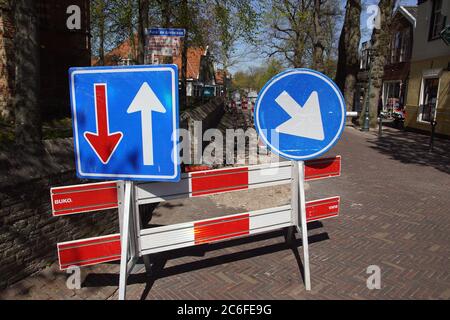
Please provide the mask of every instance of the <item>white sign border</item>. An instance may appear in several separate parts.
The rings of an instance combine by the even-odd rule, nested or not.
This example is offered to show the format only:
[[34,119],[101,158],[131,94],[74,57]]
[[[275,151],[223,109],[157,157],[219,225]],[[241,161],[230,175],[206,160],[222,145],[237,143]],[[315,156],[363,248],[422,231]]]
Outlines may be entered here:
[[179,175],[178,171],[179,165],[178,167],[177,144],[177,139],[174,139],[172,134],[173,146],[172,156],[174,167],[174,175],[146,175],[124,174],[92,173],[87,173],[82,171],[80,156],[78,136],[78,131],[76,107],[74,80],[75,75],[80,74],[105,73],[143,72],[168,71],[172,74],[172,122],[175,133],[178,129],[177,127],[176,108],[176,90],[175,81],[176,77],[175,72],[171,67],[152,67],[148,66],[146,67],[130,67],[87,69],[85,70],[76,68],[72,71],[70,71],[71,83],[71,95],[73,116],[74,136],[74,140],[76,151],[77,170],[83,178],[91,177],[102,178],[106,178],[143,179],[164,180],[169,181],[169,179],[174,179]]
[[[261,137],[266,145],[277,154],[289,160],[309,160],[317,157],[328,151],[337,141],[340,137],[344,129],[346,114],[346,106],[341,93],[336,86],[329,78],[316,71],[304,68],[299,68],[297,69],[291,69],[277,75],[273,78],[263,87],[262,92],[258,96],[255,111],[255,123],[258,133]],[[282,152],[277,148],[272,145],[264,134],[264,130],[260,128],[259,117],[260,104],[263,98],[268,89],[274,84],[285,77],[289,76],[294,74],[308,74],[319,78],[332,87],[339,99],[341,107],[341,113],[342,113],[340,126],[337,133],[327,146],[316,152],[316,153],[305,156],[295,156]]]

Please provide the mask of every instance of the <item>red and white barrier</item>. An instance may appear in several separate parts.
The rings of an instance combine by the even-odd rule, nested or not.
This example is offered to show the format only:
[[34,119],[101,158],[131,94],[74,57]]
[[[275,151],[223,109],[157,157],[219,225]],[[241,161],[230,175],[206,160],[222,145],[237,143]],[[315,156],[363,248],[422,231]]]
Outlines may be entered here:
[[[287,227],[294,227],[301,232],[303,239],[305,286],[310,290],[308,244],[306,223],[337,216],[339,212],[340,197],[335,197],[307,202],[304,198],[304,190],[303,181],[314,180],[339,176],[341,171],[341,156],[312,160],[304,162],[287,162],[240,167],[236,167],[185,173],[178,183],[160,182],[105,182],[65,187],[51,188],[52,211],[54,216],[64,215],[115,208],[119,208],[121,233],[87,239],[58,243],[58,254],[61,270],[73,266],[85,266],[121,259],[119,287],[119,299],[125,299],[127,277],[135,265],[138,256],[142,256],[148,269],[148,254],[235,238]],[[283,206],[225,216],[221,217],[146,229],[142,229],[139,223],[139,205],[182,198],[186,198],[279,185],[292,184],[292,197],[291,204]],[[292,237],[292,228],[288,229]]]

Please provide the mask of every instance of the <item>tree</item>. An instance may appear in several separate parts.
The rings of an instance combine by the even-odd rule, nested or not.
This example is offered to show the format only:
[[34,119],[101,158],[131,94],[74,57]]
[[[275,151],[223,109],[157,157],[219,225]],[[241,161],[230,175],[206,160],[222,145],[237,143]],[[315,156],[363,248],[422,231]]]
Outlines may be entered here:
[[228,72],[229,67],[233,65],[237,61],[233,61],[233,56],[235,52],[235,45],[239,40],[243,40],[249,43],[253,42],[255,38],[254,34],[257,24],[257,14],[251,2],[246,0],[215,0],[211,19],[215,22],[213,26],[213,49],[217,61],[225,72]]
[[138,21],[138,26],[139,30],[138,37],[139,44],[138,45],[138,61],[140,64],[144,64],[145,56],[145,47],[146,35],[145,31],[149,26],[149,1],[147,0],[139,0],[138,3],[138,9],[139,7],[138,16],[139,16]]
[[323,63],[324,48],[321,16],[321,10],[322,0],[314,0],[313,15],[313,60],[312,67],[316,70],[320,72],[324,72],[324,61]]
[[234,74],[233,79],[233,87],[238,90],[251,89],[258,91],[274,76],[281,72],[284,69],[280,61],[273,59],[269,59],[264,65],[254,68],[250,68],[247,72],[239,71]]
[[339,4],[337,0],[324,0],[318,1],[314,0],[267,0],[265,7],[265,24],[269,25],[265,42],[268,50],[263,51],[270,57],[282,57],[287,63],[287,65],[296,68],[308,66],[323,72],[334,73],[335,49],[336,20],[339,15]]
[[[381,93],[382,81],[384,73],[384,66],[389,52],[390,34],[390,29],[392,16],[397,0],[380,0],[378,6],[379,6],[380,24],[380,28],[374,28],[372,32],[371,42],[372,44],[371,69],[371,81],[370,96],[367,96],[367,90],[365,99],[369,101],[370,126],[376,126],[378,113],[378,106],[380,101]],[[363,108],[364,111],[360,118],[363,119],[365,115],[365,108]]]
[[106,29],[107,11],[109,8],[109,0],[92,0],[90,9],[91,15],[91,28],[93,36],[94,41],[97,43],[98,51],[97,53],[99,58],[98,65],[104,65],[105,45]]
[[39,53],[40,49],[39,40],[39,20],[37,8],[37,2],[34,0],[15,0],[13,4],[15,15],[15,37],[14,41],[16,64],[14,113],[15,111],[15,134],[16,142],[20,144],[39,145],[42,137],[41,124],[41,115],[39,102],[40,76]]
[[361,36],[360,27],[361,5],[361,0],[347,0],[346,7],[345,17],[339,41],[338,58],[337,73],[335,79],[335,81],[343,93],[347,108],[349,111],[353,110],[354,97],[357,74],[359,70],[359,53],[358,49]]
[[266,23],[270,26],[268,32],[267,40],[269,41],[267,45],[269,49],[267,53],[268,57],[272,57],[282,55],[287,61],[290,66],[297,68],[305,66],[308,58],[306,55],[310,40],[310,32],[312,28],[311,21],[311,0],[286,0],[280,1],[274,0],[270,0],[266,9]]

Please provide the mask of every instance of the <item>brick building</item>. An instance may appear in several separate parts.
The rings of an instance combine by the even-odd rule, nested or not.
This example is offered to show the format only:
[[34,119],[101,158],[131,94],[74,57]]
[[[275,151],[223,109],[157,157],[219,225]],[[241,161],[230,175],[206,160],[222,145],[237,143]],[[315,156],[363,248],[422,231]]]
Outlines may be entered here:
[[390,34],[391,34],[390,49],[384,69],[382,89],[382,111],[390,117],[396,107],[404,108],[405,103],[407,88],[413,44],[413,39],[416,23],[417,7],[413,6],[399,6],[394,13],[393,16]]
[[412,54],[410,73],[406,103],[406,114],[405,127],[409,129],[430,132],[432,122],[436,120],[436,133],[440,135],[450,137],[450,47],[441,37],[442,31],[450,26],[450,0],[418,0],[417,23]]
[[[68,68],[74,66],[90,66],[90,37],[89,14],[89,0],[38,0],[40,48],[40,101],[43,119],[66,116],[70,115],[70,106],[68,84]],[[13,109],[14,87],[15,80],[14,41],[15,28],[13,0],[0,0],[0,116],[4,119],[13,119]],[[73,4],[80,8],[81,18],[81,29],[69,30],[66,24],[69,16],[66,9]]]

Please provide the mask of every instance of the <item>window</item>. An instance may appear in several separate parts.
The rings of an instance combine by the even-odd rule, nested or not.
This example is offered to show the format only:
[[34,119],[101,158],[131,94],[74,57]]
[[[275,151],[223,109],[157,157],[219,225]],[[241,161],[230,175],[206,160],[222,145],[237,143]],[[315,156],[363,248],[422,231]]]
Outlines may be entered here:
[[201,94],[201,86],[197,85],[194,85],[194,92],[193,96],[195,97],[199,97],[201,96],[200,92]]
[[393,111],[394,111],[399,107],[401,106],[401,85],[402,85],[401,81],[393,81],[391,82],[385,82],[383,85],[383,93],[382,97],[383,105],[382,111],[391,115]]
[[440,33],[444,28],[446,24],[446,16],[442,15],[442,1],[444,0],[433,0],[430,24],[429,40],[431,40],[438,39]]
[[410,57],[410,38],[409,29],[406,29],[399,31],[394,34],[391,43],[391,64],[408,61]]
[[431,122],[434,118],[436,108],[437,104],[437,98],[438,92],[439,78],[429,78],[423,80],[420,109],[419,120],[425,122]]

